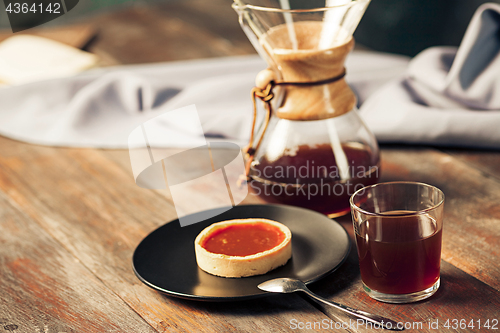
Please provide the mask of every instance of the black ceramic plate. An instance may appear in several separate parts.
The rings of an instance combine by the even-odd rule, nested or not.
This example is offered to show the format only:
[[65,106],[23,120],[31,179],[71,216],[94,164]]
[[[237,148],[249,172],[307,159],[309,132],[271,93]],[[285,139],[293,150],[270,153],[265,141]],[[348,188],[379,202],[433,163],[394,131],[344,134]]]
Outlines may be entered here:
[[[324,215],[305,209],[279,205],[244,205],[234,207],[224,213],[202,222],[187,226],[181,227],[178,220],[171,221],[151,233],[138,245],[133,256],[134,271],[140,280],[153,289],[178,297],[190,299],[214,301],[226,301],[258,297],[268,293],[256,288],[258,284],[267,280],[280,277],[296,278],[308,283],[314,282],[337,268],[344,261],[350,250],[350,243],[348,235],[342,226]],[[213,276],[199,269],[195,260],[194,241],[197,235],[207,226],[218,221],[241,218],[266,218],[278,221],[288,226],[292,233],[292,259],[285,265],[263,275],[243,278],[225,278]]]

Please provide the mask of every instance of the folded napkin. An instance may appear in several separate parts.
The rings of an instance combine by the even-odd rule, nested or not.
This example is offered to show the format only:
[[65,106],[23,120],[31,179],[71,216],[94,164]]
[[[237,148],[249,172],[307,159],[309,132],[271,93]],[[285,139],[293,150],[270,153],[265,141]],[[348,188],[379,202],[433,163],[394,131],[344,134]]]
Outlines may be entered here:
[[[128,136],[138,126],[150,119],[166,112],[195,104],[205,137],[224,138],[243,145],[248,140],[253,113],[250,93],[257,73],[267,66],[258,56],[242,56],[215,59],[120,67],[94,70],[69,78],[51,80],[0,89],[0,134],[22,141],[44,145],[107,148],[128,148]],[[348,79],[362,101],[380,86],[403,74],[409,61],[404,57],[371,52],[354,52],[347,60]],[[168,138],[161,143],[173,147],[189,147],[199,142],[199,138],[189,136],[189,125],[174,119],[169,122],[162,122],[160,131]]]
[[406,75],[402,78],[388,84],[371,96],[362,106],[360,111],[369,126],[374,132],[380,142],[396,142],[490,148],[500,148],[500,5],[489,3],[479,7],[471,21],[459,48],[447,47],[434,47],[424,51],[411,60]]

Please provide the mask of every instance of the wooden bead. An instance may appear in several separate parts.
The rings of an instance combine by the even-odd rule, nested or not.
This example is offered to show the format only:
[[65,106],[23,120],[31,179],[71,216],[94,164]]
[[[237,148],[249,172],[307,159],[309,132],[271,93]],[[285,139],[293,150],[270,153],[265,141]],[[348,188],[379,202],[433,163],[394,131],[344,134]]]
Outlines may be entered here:
[[268,84],[272,81],[276,79],[274,72],[270,69],[269,68],[259,72],[256,78],[255,82],[257,87],[261,89],[265,89]]

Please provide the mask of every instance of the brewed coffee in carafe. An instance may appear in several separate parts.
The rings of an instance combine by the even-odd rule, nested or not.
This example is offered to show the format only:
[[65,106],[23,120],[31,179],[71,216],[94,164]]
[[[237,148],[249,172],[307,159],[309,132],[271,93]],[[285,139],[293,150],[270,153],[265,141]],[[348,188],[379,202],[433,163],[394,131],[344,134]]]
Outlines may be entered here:
[[[235,1],[233,7],[238,12],[243,29],[259,53],[269,63],[269,68],[258,74],[253,98],[261,99],[265,115],[260,128],[253,127],[251,140],[246,148],[247,170],[246,177],[252,191],[268,202],[288,204],[312,209],[333,217],[349,212],[349,197],[359,188],[376,183],[379,175],[379,152],[375,138],[362,121],[358,114],[355,95],[345,81],[344,61],[354,44],[352,34],[370,1],[333,0],[329,1],[282,1]],[[311,3],[320,5],[316,8],[311,8]]]

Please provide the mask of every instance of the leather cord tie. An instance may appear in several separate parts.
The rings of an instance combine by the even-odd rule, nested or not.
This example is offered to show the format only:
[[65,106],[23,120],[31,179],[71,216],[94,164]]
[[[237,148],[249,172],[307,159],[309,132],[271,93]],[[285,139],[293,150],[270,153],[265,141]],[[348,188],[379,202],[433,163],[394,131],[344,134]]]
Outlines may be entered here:
[[[240,179],[240,186],[244,181],[248,182],[250,179],[249,175],[252,161],[253,163],[254,156],[262,141],[270,120],[272,112],[271,100],[275,97],[273,90],[275,86],[294,86],[303,87],[323,85],[335,82],[345,77],[346,73],[345,69],[340,75],[328,79],[310,82],[289,82],[281,81],[283,82],[270,81],[264,89],[254,87],[251,91],[253,106],[253,119],[249,143],[243,150],[244,150],[246,162],[245,169],[245,179]],[[262,133],[254,147],[255,135],[255,129],[257,117],[257,108],[256,99],[259,98],[264,104],[266,112]]]

